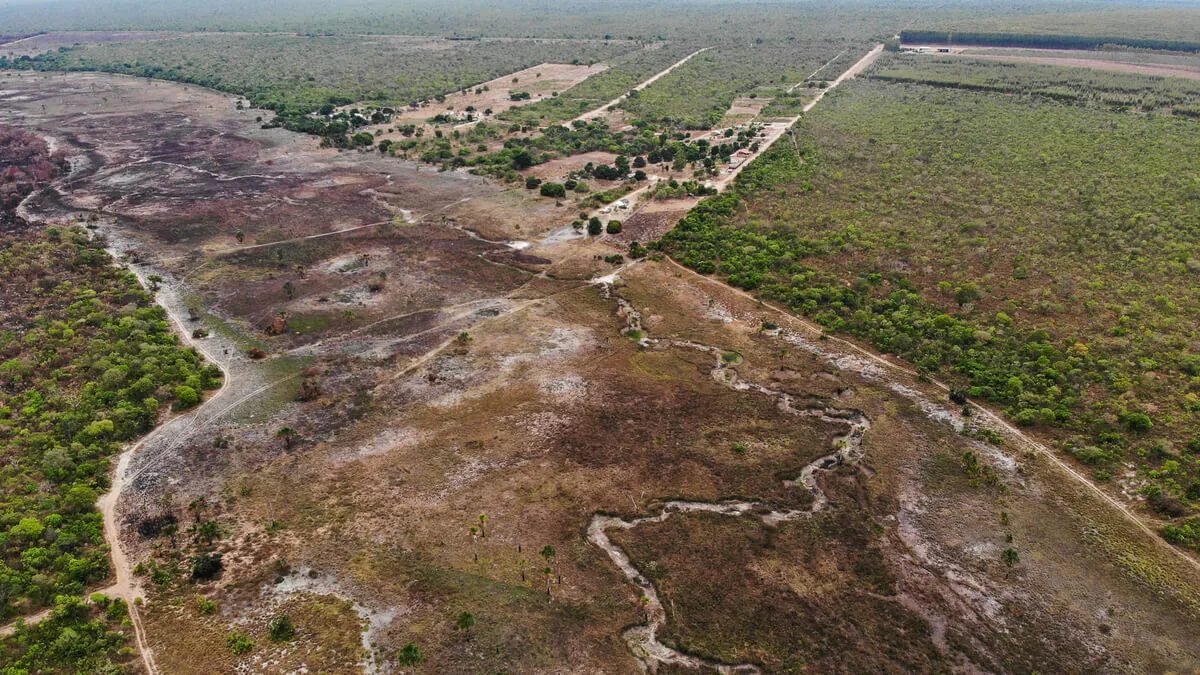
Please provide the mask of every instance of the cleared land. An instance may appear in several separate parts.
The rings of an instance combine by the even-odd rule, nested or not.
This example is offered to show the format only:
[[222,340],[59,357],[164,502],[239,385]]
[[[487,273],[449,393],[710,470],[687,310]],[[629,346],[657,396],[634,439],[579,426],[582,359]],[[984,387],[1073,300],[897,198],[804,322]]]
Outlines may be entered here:
[[[750,298],[664,261],[615,266],[596,258],[618,252],[602,242],[559,234],[566,214],[549,200],[464,175],[422,170],[392,158],[319,149],[314,139],[259,127],[226,98],[192,88],[107,75],[20,75],[6,81],[9,105],[78,157],[80,174],[26,204],[29,215],[61,222],[95,213],[100,230],[144,272],[162,276],[160,299],[189,326],[208,328],[217,359],[227,359],[231,386],[194,421],[137,450],[119,510],[127,550],[150,594],[141,612],[158,667],[170,672],[209,672],[269,660],[283,668],[334,671],[412,667],[424,671],[549,671],[566,662],[609,672],[630,672],[659,662],[630,652],[623,633],[646,620],[638,588],[584,533],[598,512],[631,519],[657,512],[666,497],[718,503],[734,497],[759,503],[762,511],[808,509],[817,492],[790,482],[846,432],[846,422],[790,413],[779,402],[869,419],[859,461],[813,476],[829,503],[813,515],[768,526],[754,515],[683,515],[613,533],[614,541],[662,592],[661,645],[695,651],[701,659],[773,668],[840,663],[867,670],[889,660],[935,669],[1074,668],[1153,670],[1198,664],[1191,642],[1200,595],[1189,572],[1114,510],[984,419],[966,419],[929,385],[861,358]],[[280,613],[291,617],[300,640],[273,642],[268,625]],[[192,579],[195,555],[221,553],[219,575]],[[167,518],[210,525],[172,537],[153,527]],[[834,648],[863,633],[875,637],[852,651]]]
[[[546,99],[552,99],[590,77],[604,72],[607,68],[606,64],[578,65],[545,63],[504,75],[462,91],[446,95],[444,101],[428,102],[416,109],[409,107],[403,109],[392,119],[392,124],[422,124],[439,113],[455,117],[470,114],[479,119],[501,114],[512,108]],[[523,99],[521,94],[529,94]]]
[[1002,54],[974,53],[978,50],[967,50],[967,54],[976,59],[1005,61],[1017,63],[1026,63],[1081,68],[1164,77],[1175,77],[1200,81],[1200,63],[1184,65],[1150,64],[1107,58],[1097,58],[1074,56],[1054,56],[1030,54]]

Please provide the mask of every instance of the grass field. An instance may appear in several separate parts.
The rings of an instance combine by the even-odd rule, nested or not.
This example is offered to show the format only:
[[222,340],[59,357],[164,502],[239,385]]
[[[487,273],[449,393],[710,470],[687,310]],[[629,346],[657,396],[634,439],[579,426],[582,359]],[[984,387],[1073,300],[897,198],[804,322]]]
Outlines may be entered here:
[[[963,392],[998,403],[1020,424],[1042,428],[1102,479],[1144,495],[1167,517],[1183,517],[1200,495],[1199,357],[1194,316],[1200,304],[1196,286],[1200,184],[1190,167],[1200,148],[1195,120],[1091,105],[1091,98],[945,88],[877,79],[852,83],[829,98],[797,128],[794,142],[781,142],[740,177],[736,191],[701,204],[664,242],[668,251],[688,264],[806,312],[833,330],[844,330],[961,384]],[[1035,90],[1065,73],[1052,69],[921,61],[905,65],[906,79],[938,80],[950,69],[959,80],[979,82],[1002,70]],[[1130,82],[1157,92],[1153,82],[1098,75],[1099,83]],[[880,77],[898,71],[895,63],[879,66]]]

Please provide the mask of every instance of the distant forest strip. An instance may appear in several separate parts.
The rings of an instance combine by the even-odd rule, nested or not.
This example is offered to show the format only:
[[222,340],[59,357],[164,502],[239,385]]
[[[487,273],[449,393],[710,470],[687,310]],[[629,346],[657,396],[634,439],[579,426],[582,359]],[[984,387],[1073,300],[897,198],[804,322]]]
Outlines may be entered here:
[[1096,49],[1112,45],[1141,49],[1169,51],[1200,52],[1200,42],[1189,41],[1103,36],[1071,35],[1051,35],[987,32],[966,32],[935,30],[903,30],[900,35],[902,43],[921,44],[967,45],[997,47],[1017,47],[1051,49],[1068,49],[1081,50]]
[[590,64],[615,58],[641,47],[624,41],[530,40],[449,41],[436,38],[213,34],[147,42],[105,43],[64,48],[35,57],[0,58],[0,68],[58,71],[100,71],[170,80],[203,86],[248,98],[254,105],[283,114],[307,114],[327,104],[340,105],[363,101],[398,106],[448,93],[544,62]]

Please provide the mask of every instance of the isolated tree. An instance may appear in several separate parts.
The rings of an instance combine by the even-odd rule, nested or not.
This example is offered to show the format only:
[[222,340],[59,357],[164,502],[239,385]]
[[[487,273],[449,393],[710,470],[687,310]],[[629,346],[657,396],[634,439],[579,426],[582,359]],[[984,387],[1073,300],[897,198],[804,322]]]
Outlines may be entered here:
[[469,639],[471,634],[470,633],[471,628],[476,624],[476,618],[472,613],[463,611],[465,612],[460,613],[456,621],[456,628],[464,632],[465,636]]
[[396,659],[398,664],[402,666],[409,667],[418,665],[423,659],[423,655],[419,646],[414,643],[407,643],[398,653]]
[[547,569],[549,569],[558,576],[559,583],[561,583],[561,574],[557,574],[556,558],[556,551],[554,547],[550,545],[546,545],[538,554],[546,561]]
[[295,286],[293,282],[289,280],[283,286],[284,293],[286,294],[289,299],[293,299],[295,295]]
[[566,188],[563,184],[554,182],[541,183],[540,190],[540,195],[553,198],[565,198],[566,194]]
[[244,243],[245,237],[244,232],[239,228],[235,233],[235,237],[239,245]]
[[1019,562],[1019,555],[1015,548],[1009,547],[1001,553],[1001,558],[1005,565],[1011,568]]
[[290,427],[281,427],[276,433],[276,437],[282,439],[285,449],[286,450],[291,450],[296,435],[296,431]]

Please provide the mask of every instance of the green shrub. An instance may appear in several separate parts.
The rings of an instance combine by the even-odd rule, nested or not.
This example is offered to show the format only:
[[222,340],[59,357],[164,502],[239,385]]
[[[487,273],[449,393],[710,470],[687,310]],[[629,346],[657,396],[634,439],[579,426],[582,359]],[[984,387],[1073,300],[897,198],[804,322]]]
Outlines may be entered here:
[[552,182],[545,182],[540,185],[540,193],[542,196],[554,198],[565,198],[566,194],[566,189],[563,184]]
[[281,614],[272,618],[268,626],[269,634],[271,640],[277,642],[284,642],[292,640],[296,634],[296,629],[292,620],[287,614]]
[[248,653],[253,650],[255,643],[251,638],[243,633],[234,631],[227,636],[226,643],[231,652],[236,655],[243,655]]

